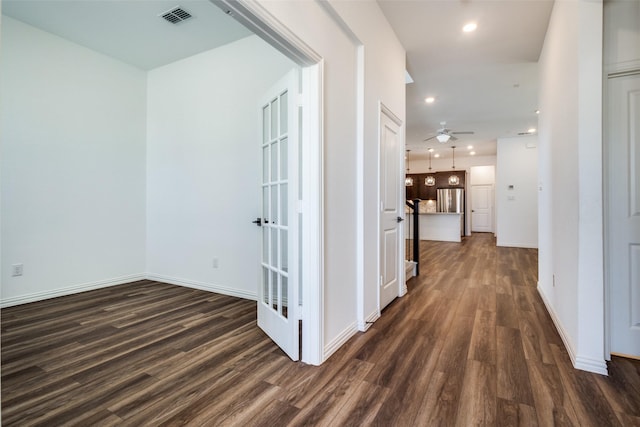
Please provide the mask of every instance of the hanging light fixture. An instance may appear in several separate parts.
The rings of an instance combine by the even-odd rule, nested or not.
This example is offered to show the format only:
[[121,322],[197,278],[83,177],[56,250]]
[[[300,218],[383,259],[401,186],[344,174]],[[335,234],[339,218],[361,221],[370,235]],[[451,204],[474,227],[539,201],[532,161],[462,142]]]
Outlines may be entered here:
[[452,169],[456,170],[455,169],[455,152],[456,146],[452,146]]
[[[409,176],[406,176],[405,179],[405,186],[413,186],[414,182],[414,181],[413,177]],[[407,160],[407,165],[406,174],[408,175],[410,171],[409,164],[409,154],[411,150],[406,150],[407,155],[406,153],[405,159]]]
[[[457,175],[452,175],[451,174],[448,180],[449,185],[456,186],[454,185],[459,185],[459,176]],[[452,146],[452,169],[455,170],[455,146]]]
[[[435,177],[432,175],[430,175],[425,178],[425,185],[428,186],[434,186],[435,184]],[[429,154],[429,171],[431,171],[432,167],[431,168],[432,153],[433,149],[432,148],[428,150]]]

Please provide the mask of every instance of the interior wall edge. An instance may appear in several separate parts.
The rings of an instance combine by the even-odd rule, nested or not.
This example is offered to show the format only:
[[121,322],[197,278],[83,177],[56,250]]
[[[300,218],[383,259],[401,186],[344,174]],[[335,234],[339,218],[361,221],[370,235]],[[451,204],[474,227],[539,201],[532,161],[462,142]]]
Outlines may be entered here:
[[331,357],[336,351],[352,337],[358,332],[357,324],[358,323],[354,322],[350,324],[340,333],[332,340],[324,346],[323,353],[323,361],[325,361]]
[[608,371],[606,362],[604,359],[598,360],[580,355],[576,353],[575,347],[570,340],[570,336],[564,328],[552,305],[546,296],[540,282],[538,282],[537,290],[544,304],[546,309],[550,316],[560,336],[574,368],[602,375],[608,375]]

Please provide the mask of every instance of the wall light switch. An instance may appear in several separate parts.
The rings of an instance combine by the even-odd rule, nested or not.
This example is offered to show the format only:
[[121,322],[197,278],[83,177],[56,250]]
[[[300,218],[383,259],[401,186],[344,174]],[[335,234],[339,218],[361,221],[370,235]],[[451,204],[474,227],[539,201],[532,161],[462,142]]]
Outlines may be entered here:
[[219,266],[219,261],[218,257],[214,257],[212,260],[212,267],[214,268],[218,268]]

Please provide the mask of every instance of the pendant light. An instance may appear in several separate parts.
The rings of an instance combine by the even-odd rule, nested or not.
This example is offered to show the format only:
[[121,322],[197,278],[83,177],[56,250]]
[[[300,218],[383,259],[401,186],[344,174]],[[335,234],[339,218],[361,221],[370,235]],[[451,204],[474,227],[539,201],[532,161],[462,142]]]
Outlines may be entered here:
[[[428,175],[425,179],[425,185],[428,186],[434,186],[436,181],[435,182],[435,177],[432,175]],[[433,170],[432,169],[431,165],[433,148],[428,149],[429,155],[429,171]]]
[[[405,179],[405,186],[413,186],[414,182],[413,177],[409,176],[406,176]],[[409,164],[409,154],[411,150],[406,150],[406,154],[405,158],[407,161],[407,165],[406,174],[408,175],[410,171]]]
[[[448,180],[449,185],[456,186],[454,185],[459,185],[459,176],[457,175],[452,175],[451,174]],[[455,170],[455,146],[452,146],[452,169]]]

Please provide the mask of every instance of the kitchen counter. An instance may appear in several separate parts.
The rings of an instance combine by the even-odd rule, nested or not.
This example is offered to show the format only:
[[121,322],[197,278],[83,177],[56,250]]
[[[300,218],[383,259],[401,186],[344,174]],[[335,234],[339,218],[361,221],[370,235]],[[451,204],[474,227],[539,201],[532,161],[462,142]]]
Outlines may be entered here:
[[[431,212],[429,213],[420,213],[419,226],[420,230],[420,240],[433,240],[440,241],[461,242],[462,230],[462,219],[463,215],[460,213],[438,212]],[[407,214],[407,222],[411,221],[411,214]]]

